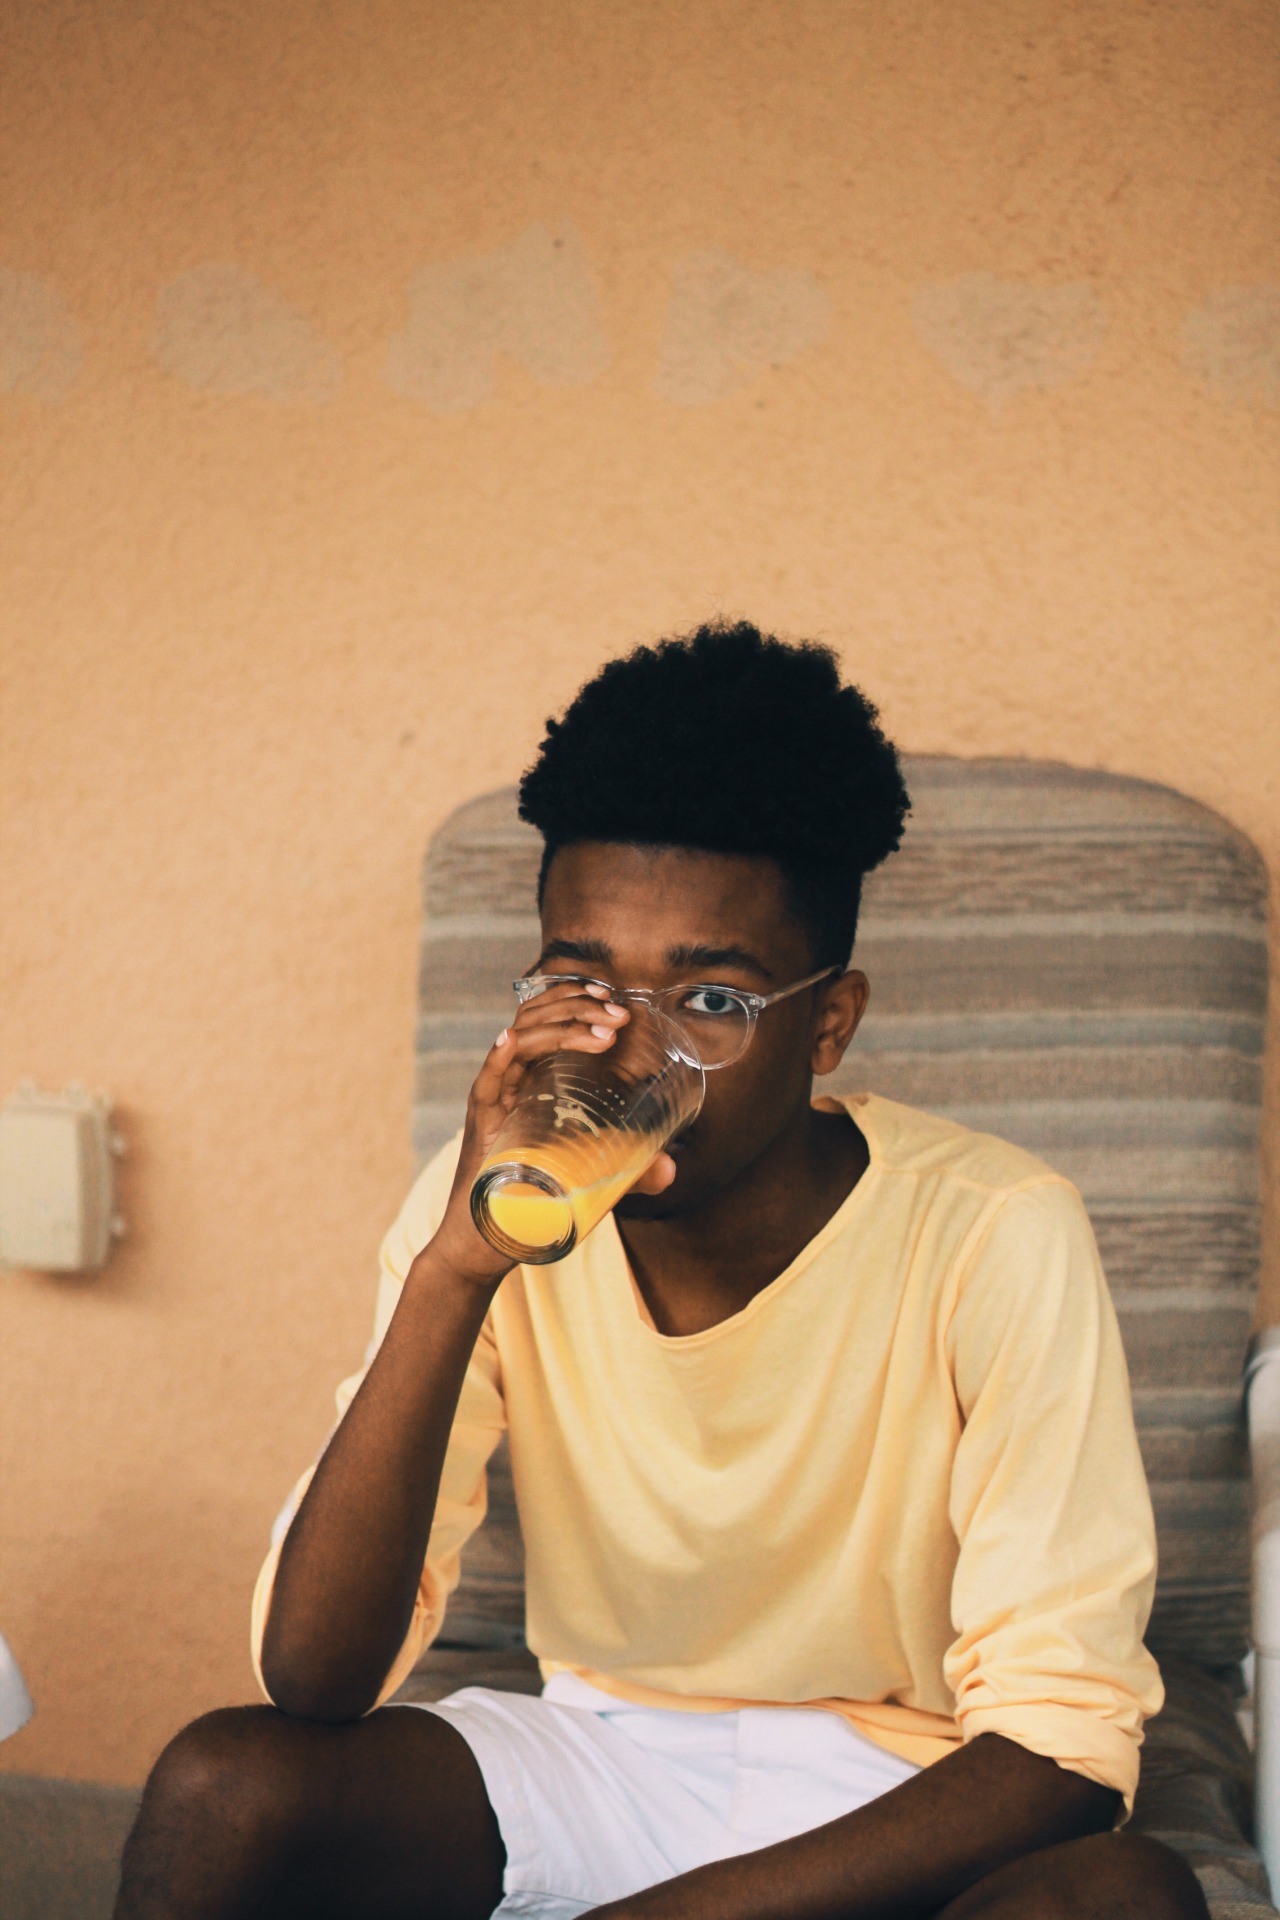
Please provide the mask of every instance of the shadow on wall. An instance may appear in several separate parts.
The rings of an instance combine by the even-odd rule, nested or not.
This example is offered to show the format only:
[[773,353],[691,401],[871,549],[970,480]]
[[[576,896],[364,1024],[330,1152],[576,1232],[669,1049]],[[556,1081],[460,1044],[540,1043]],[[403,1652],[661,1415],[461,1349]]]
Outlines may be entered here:
[[57,290],[41,277],[0,267],[0,390],[24,392],[47,401],[59,401],[78,376],[83,358],[78,326]]
[[961,385],[989,400],[996,408],[1025,388],[1051,389],[1083,373],[1095,360],[1106,329],[1106,316],[1096,293],[1084,282],[1041,286],[1001,280],[988,273],[973,273],[951,282],[926,285],[915,294],[914,314],[917,333],[927,349]]
[[[410,284],[406,325],[388,343],[382,376],[390,390],[441,415],[467,412],[493,399],[499,358],[509,358],[549,387],[581,387],[599,377],[610,363],[610,348],[592,265],[573,226],[535,223],[502,248],[425,265]],[[778,369],[818,347],[833,329],[831,297],[814,272],[796,266],[754,267],[712,248],[675,261],[653,388],[662,400],[682,408],[713,404],[768,369]],[[277,402],[321,404],[340,388],[343,359],[312,321],[249,271],[232,261],[194,266],[159,292],[150,352],[158,366],[190,389],[222,395],[257,395]],[[1108,321],[1099,294],[1085,282],[1040,283],[979,272],[917,288],[911,310],[919,345],[959,384],[998,410],[1024,390],[1055,388],[1086,373],[1101,352]],[[1179,345],[1182,366],[1203,389],[1224,402],[1280,403],[1280,285],[1223,286],[1184,318]],[[58,402],[73,387],[84,361],[79,327],[57,289],[39,275],[0,268],[0,389]]]
[[325,401],[337,388],[343,378],[340,357],[309,322],[277,294],[236,264],[226,263],[194,267],[166,286],[159,295],[152,349],[155,360],[170,374],[192,388],[220,394],[259,394],[275,400]]
[[577,234],[569,225],[555,233],[537,223],[501,250],[425,267],[411,284],[406,328],[390,342],[385,365],[385,383],[395,391],[444,414],[477,407],[494,396],[497,356],[509,355],[538,380],[557,387],[585,385],[603,371],[610,358],[593,277]]

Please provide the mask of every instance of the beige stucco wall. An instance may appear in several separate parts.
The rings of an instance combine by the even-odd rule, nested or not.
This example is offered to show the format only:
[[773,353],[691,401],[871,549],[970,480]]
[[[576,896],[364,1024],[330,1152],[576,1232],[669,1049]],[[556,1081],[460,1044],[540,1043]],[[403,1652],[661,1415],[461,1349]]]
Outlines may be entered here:
[[[0,1274],[0,1624],[23,1661],[40,1709],[0,1766],[128,1781],[193,1713],[250,1695],[247,1599],[272,1512],[328,1425],[333,1382],[356,1362],[369,1327],[376,1243],[406,1191],[419,854],[457,801],[515,776],[552,711],[606,654],[719,609],[834,641],[907,749],[1053,756],[1170,782],[1230,816],[1280,869],[1277,545],[1280,318],[1276,14],[1270,0],[938,0],[856,7],[829,0],[487,0],[444,6],[10,0],[0,24],[0,403],[4,564],[0,662],[0,1096],[22,1077],[108,1087],[120,1103],[129,1240],[97,1279]],[[1270,1173],[1280,1164],[1280,1049],[1271,1048]]]

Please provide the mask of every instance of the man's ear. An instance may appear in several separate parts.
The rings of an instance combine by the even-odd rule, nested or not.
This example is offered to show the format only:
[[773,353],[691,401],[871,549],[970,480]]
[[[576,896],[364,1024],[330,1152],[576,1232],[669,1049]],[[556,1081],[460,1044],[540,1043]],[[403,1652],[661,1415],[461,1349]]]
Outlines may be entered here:
[[839,1065],[863,1016],[869,999],[870,984],[865,974],[854,968],[827,984],[814,1035],[811,1057],[811,1070],[816,1075],[830,1074]]

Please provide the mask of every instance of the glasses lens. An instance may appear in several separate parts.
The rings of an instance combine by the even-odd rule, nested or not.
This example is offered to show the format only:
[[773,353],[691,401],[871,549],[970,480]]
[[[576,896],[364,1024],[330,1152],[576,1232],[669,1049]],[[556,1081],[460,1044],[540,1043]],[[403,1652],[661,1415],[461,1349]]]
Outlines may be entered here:
[[752,1022],[747,1004],[726,990],[708,986],[685,988],[667,1003],[664,1010],[685,1035],[704,1066],[721,1066],[736,1058],[746,1045]]

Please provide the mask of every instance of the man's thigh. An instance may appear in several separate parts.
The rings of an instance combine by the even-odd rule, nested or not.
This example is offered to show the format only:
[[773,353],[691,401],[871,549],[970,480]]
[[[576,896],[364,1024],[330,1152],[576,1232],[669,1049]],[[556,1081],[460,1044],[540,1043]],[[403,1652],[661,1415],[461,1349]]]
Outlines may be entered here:
[[1180,1856],[1153,1839],[1117,1831],[1069,1842],[1024,1856],[982,1880],[936,1915],[934,1920],[1209,1920],[1205,1899],[1193,1871]]
[[125,1848],[117,1920],[250,1920],[254,1915],[312,1920],[486,1920],[501,1899],[505,1858],[498,1828],[473,1754],[457,1731],[436,1716],[405,1708],[385,1708],[355,1723],[332,1726],[290,1718],[267,1706],[211,1713],[184,1730],[162,1754],[147,1784],[137,1823]]

